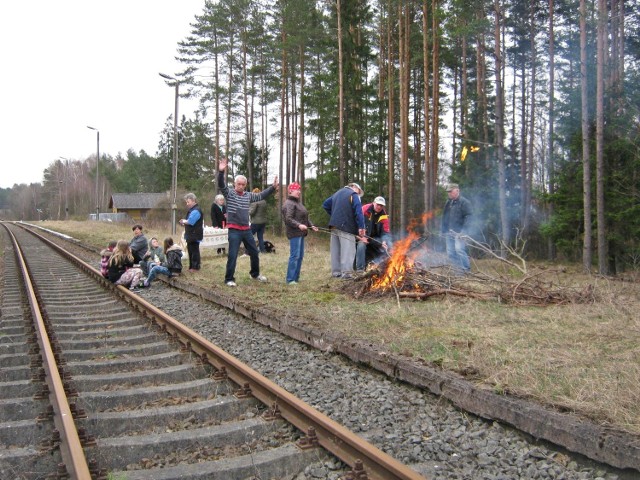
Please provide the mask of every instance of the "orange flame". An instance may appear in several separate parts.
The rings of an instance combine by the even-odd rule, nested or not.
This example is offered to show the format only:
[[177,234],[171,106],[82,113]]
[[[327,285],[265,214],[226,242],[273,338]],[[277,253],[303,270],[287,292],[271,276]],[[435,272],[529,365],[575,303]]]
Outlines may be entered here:
[[421,236],[415,230],[418,226],[425,225],[428,220],[434,216],[432,212],[422,213],[422,215],[419,223],[417,219],[412,219],[407,229],[409,235],[393,244],[392,254],[387,263],[386,268],[383,274],[379,276],[374,276],[369,290],[386,290],[395,285],[401,285],[405,278],[407,271],[413,267],[417,252],[411,252],[411,246],[413,241]]

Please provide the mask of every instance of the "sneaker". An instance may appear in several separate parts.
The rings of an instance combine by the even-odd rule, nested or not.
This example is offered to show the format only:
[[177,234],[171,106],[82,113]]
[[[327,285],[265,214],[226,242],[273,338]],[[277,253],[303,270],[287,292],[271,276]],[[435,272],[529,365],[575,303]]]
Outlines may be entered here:
[[237,287],[237,284],[233,281],[228,281],[227,283],[226,281],[226,286],[231,287]]
[[267,282],[268,278],[263,275],[259,275],[255,277],[252,277],[253,279],[258,281],[261,282]]
[[143,287],[145,288],[149,288],[151,285],[151,283],[146,280],[143,283]]
[[291,281],[286,284],[288,285],[296,285],[299,283],[296,281]]

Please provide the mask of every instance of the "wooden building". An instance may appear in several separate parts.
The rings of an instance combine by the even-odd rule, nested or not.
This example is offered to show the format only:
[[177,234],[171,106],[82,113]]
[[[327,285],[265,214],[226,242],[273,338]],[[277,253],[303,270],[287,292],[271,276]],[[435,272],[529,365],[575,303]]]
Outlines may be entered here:
[[167,193],[116,193],[111,196],[108,207],[112,213],[125,213],[134,220],[140,221],[145,219],[150,211],[155,208],[159,208],[163,206],[167,209],[169,200]]

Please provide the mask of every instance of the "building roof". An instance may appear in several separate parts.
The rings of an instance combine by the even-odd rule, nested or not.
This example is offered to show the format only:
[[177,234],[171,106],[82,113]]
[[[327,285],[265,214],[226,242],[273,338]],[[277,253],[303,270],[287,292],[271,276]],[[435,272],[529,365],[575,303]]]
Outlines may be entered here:
[[168,200],[168,193],[117,193],[112,195],[109,204],[109,208],[124,209],[150,209],[156,207],[160,203]]

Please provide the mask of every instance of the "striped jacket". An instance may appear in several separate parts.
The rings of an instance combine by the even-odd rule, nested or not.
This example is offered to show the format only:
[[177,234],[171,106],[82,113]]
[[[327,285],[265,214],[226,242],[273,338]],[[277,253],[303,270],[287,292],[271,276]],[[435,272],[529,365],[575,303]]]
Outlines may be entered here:
[[218,172],[218,186],[222,194],[226,198],[227,216],[227,228],[250,229],[249,209],[250,203],[259,201],[265,199],[275,191],[274,187],[270,186],[261,192],[257,193],[245,192],[241,195],[234,189],[227,186],[225,182],[225,176],[224,172]]

